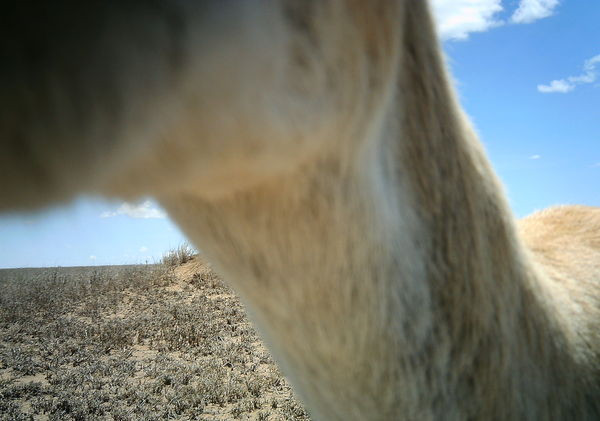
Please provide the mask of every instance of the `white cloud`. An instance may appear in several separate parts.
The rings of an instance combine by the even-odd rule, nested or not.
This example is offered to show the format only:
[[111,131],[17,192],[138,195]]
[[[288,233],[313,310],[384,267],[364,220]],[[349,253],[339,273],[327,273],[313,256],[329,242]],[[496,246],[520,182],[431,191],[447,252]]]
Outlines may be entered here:
[[126,215],[133,218],[165,218],[166,216],[165,212],[153,206],[151,201],[147,200],[140,204],[136,204],[124,203],[115,211],[106,211],[101,213],[100,216],[102,218],[106,218],[113,217],[119,215]]
[[576,84],[581,83],[591,83],[595,82],[598,77],[598,71],[596,68],[600,61],[600,55],[597,55],[589,59],[584,62],[583,71],[585,72],[578,76],[573,76],[569,77],[569,81]]
[[[487,31],[492,28],[504,25],[506,22],[498,16],[504,9],[502,4],[511,4],[506,0],[431,0],[432,8],[440,37],[444,40],[462,40],[467,39],[470,33]],[[509,22],[523,24],[532,22],[552,15],[556,7],[560,4],[560,0],[520,0],[518,6],[511,16]]]
[[91,255],[90,254],[89,259],[93,260],[95,260],[98,258],[94,255]]
[[503,24],[494,16],[503,10],[501,0],[432,0],[433,11],[441,38],[445,40],[452,39],[467,39],[470,32],[482,32],[494,27]]
[[541,156],[536,154],[537,155],[534,155],[530,156],[530,159],[533,160],[537,160],[541,158]]
[[597,66],[600,62],[600,55],[597,55],[585,61],[583,67],[583,73],[579,75],[551,81],[548,85],[538,85],[537,88],[539,92],[546,93],[567,93],[573,90],[577,85],[594,83],[598,78],[598,71]]
[[514,23],[530,23],[536,20],[548,17],[552,15],[554,10],[559,4],[559,0],[521,0],[519,6],[510,19]]
[[140,247],[139,251],[142,253],[146,252],[150,249],[147,248],[149,247],[144,246]]
[[543,85],[541,84],[537,86],[538,91],[542,93],[566,93],[571,91],[576,87],[570,83],[563,79],[560,80],[555,80],[551,81],[548,85]]
[[101,219],[102,218],[109,218],[117,215],[117,212],[105,211],[100,214]]

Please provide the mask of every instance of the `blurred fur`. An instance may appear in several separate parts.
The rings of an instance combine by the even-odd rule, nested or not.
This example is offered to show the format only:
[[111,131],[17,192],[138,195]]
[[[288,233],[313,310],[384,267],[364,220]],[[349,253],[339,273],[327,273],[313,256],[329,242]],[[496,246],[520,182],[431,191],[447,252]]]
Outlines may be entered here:
[[[267,0],[254,2],[174,2],[90,3],[97,11],[50,7],[32,35],[5,46],[14,58],[4,69],[0,124],[1,210],[37,208],[84,192],[128,199],[154,195],[239,293],[270,348],[314,418],[332,420],[598,420],[600,410],[600,208],[560,207],[532,215],[517,226],[480,144],[457,103],[446,73],[426,2],[414,0],[340,1]],[[16,7],[6,14],[15,21],[39,12]],[[81,13],[82,20],[65,19],[61,13]]]

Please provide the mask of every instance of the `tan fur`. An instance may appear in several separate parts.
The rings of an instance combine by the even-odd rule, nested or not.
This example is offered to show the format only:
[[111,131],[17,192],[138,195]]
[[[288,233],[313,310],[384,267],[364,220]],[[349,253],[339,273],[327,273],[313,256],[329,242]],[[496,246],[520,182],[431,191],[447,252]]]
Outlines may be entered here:
[[267,0],[254,2],[93,3],[85,8],[65,1],[38,14],[20,5],[6,13],[17,24],[34,18],[31,36],[16,37],[7,48],[8,65],[0,69],[3,91],[0,103],[0,209],[37,208],[84,192],[124,198],[153,195],[235,287],[278,362],[316,420],[596,420],[600,418],[600,208],[560,207],[535,214],[516,226],[495,176],[469,123],[461,112],[447,78],[426,3],[418,0],[341,1]]

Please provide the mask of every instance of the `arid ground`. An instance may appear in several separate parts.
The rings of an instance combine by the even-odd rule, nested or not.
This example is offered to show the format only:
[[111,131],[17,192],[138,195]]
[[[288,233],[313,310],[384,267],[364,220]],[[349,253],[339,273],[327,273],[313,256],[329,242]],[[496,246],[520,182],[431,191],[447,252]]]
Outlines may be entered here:
[[197,257],[183,264],[175,259],[158,265],[111,267],[0,270],[0,420],[249,420],[308,420],[308,415],[297,401],[249,322],[239,301],[210,268]]

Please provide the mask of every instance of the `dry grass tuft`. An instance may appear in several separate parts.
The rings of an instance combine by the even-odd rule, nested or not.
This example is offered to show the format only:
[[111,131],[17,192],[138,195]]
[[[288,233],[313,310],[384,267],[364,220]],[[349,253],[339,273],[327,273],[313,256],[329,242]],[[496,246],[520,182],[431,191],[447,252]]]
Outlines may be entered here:
[[196,419],[205,420],[308,420],[307,414],[293,397],[290,388],[279,372],[248,321],[238,300],[209,267],[196,259],[188,264],[194,270],[176,267],[185,277],[177,276],[171,264],[138,267],[78,268],[0,271],[0,420],[78,420],[99,419],[122,420]]
[[193,259],[196,254],[195,250],[188,244],[184,243],[175,249],[171,250],[164,255],[161,260],[162,264],[170,268],[173,268],[184,264],[188,262]]

